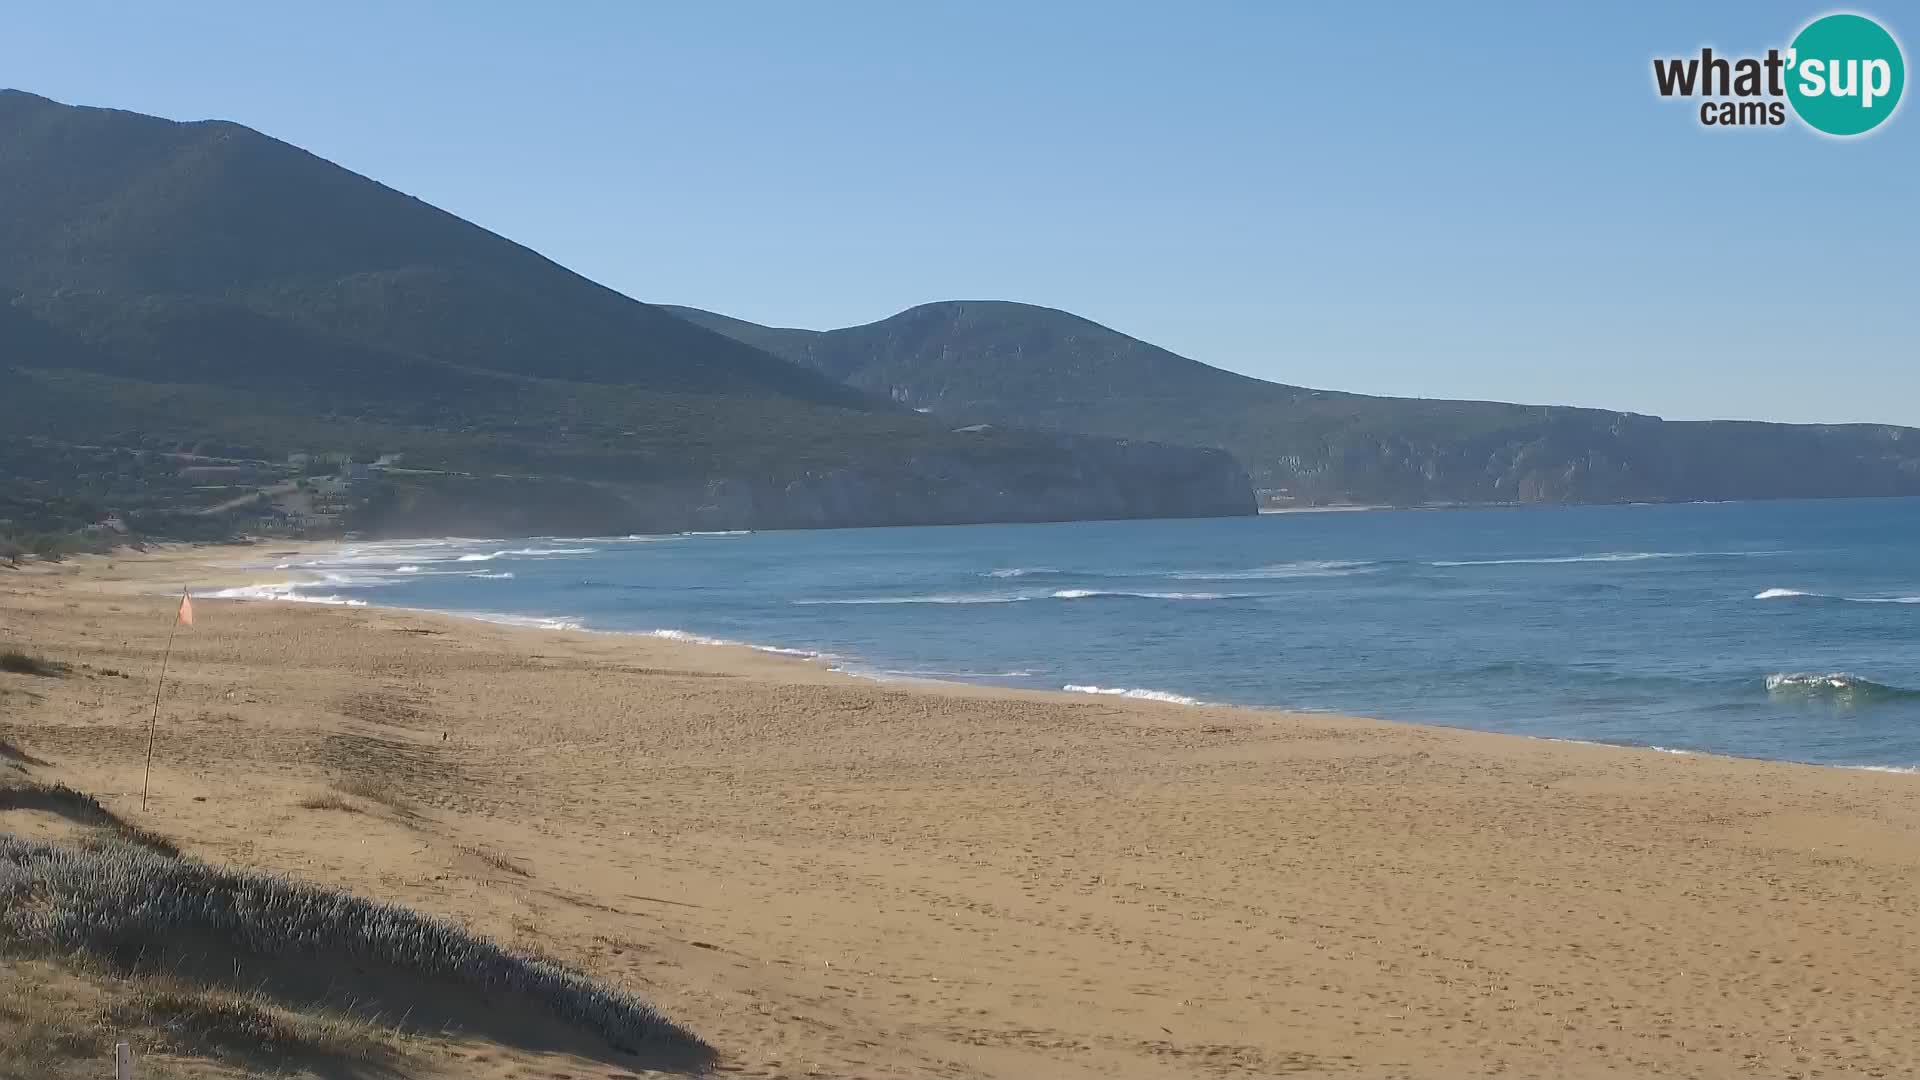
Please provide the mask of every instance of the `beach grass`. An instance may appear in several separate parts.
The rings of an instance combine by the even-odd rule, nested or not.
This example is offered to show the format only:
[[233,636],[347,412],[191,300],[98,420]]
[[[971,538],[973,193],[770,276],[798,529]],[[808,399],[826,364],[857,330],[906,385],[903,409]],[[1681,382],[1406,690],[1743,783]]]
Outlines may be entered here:
[[[128,971],[173,964],[178,953],[215,943],[229,954],[207,971],[230,971],[257,992],[274,981],[261,973],[272,967],[300,971],[320,963],[349,965],[377,983],[438,987],[444,993],[516,998],[541,1007],[553,1020],[598,1036],[616,1050],[696,1064],[710,1060],[713,1052],[697,1035],[665,1018],[636,995],[600,984],[537,953],[506,948],[455,924],[401,907],[269,874],[223,868],[129,844],[71,847],[0,833],[0,944],[54,955],[79,954]],[[256,1000],[230,1003],[214,1017],[179,1022],[222,1025],[225,1032],[281,1033],[281,1016]]]
[[212,1051],[267,1062],[278,1062],[293,1058],[334,1057],[358,1058],[372,1056],[384,1048],[384,1032],[373,1021],[330,1011],[286,1008],[261,993],[195,986],[167,977],[135,979],[133,993],[113,1007],[108,1015],[116,1027],[153,1029],[166,1049],[189,1053]]
[[304,797],[297,805],[303,809],[336,811],[348,813],[361,813],[361,809],[337,791],[327,791]]
[[55,661],[51,661],[17,648],[10,648],[5,650],[0,650],[0,671],[17,674],[47,677],[60,677],[67,673],[68,665]]
[[60,783],[51,784],[27,781],[15,781],[0,784],[0,810],[34,810],[56,814],[80,824],[100,829],[109,843],[129,845],[166,856],[178,856],[181,852],[172,841],[157,833],[125,821],[90,795]]
[[[412,800],[407,797],[396,784],[384,779],[365,776],[350,776],[336,781],[333,785],[335,790],[345,795],[359,798],[382,805],[402,814],[409,814],[413,812]],[[336,805],[325,808],[341,809]]]
[[30,754],[11,741],[5,738],[0,738],[0,759],[17,765],[34,766],[47,764]]
[[494,868],[519,877],[531,877],[531,873],[510,856],[495,849],[479,845],[456,845],[456,850],[473,857]]
[[78,1080],[100,1076],[117,1040],[138,1047],[139,1076],[161,1078],[207,1075],[197,1068],[182,1072],[179,1061],[155,1061],[154,1055],[223,1062],[250,1075],[286,1076],[294,1065],[316,1067],[300,1074],[346,1077],[391,1076],[409,1045],[373,1021],[332,1010],[287,1007],[258,992],[192,984],[163,973],[119,973],[83,956],[63,956],[55,962],[0,957],[0,974],[14,992],[0,1002],[0,1076],[52,1080]]

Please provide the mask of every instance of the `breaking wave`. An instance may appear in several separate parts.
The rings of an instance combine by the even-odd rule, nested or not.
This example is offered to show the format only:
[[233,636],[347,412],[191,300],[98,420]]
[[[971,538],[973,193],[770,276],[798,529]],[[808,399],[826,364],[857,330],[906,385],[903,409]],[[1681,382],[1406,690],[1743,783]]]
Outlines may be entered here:
[[1247,580],[1280,580],[1306,578],[1340,577],[1377,572],[1381,568],[1379,564],[1370,561],[1328,560],[1307,560],[1234,571],[1196,571],[1172,573],[1169,577],[1180,580],[1211,580],[1224,581]]
[[1209,592],[1146,592],[1086,589],[1059,589],[1043,593],[955,594],[935,594],[910,596],[809,599],[792,600],[791,604],[803,606],[828,605],[973,604],[1002,604],[1044,600],[1082,600],[1100,598],[1123,598],[1174,601],[1203,601],[1245,598],[1255,594],[1232,594]]
[[1185,695],[1159,690],[1134,688],[1112,688],[1079,684],[1067,684],[1062,689],[1071,692],[1104,696],[1110,696],[1190,706],[1204,704],[1200,700]]
[[489,553],[471,553],[459,555],[454,561],[466,563],[491,561],[503,557],[542,557],[594,554],[599,549],[588,547],[575,547],[573,548],[531,548],[500,550]]
[[1585,563],[1613,563],[1671,559],[1708,558],[1737,558],[1776,555],[1778,551],[1695,551],[1691,552],[1609,552],[1562,556],[1468,560],[1450,560],[1432,561],[1428,565],[1436,567],[1461,567],[1515,565],[1539,565]]
[[1920,691],[1883,684],[1844,672],[1822,673],[1772,673],[1763,680],[1770,697],[1829,700],[1841,703],[1859,703],[1920,698]]
[[1021,602],[1038,598],[1037,596],[1021,594],[937,594],[917,596],[809,599],[791,600],[791,604],[799,606],[852,605],[956,604],[993,604]]
[[746,648],[771,654],[809,659],[830,660],[839,658],[834,654],[820,651],[805,650],[758,644],[708,636],[671,628],[663,628],[650,631],[646,636],[689,644]]
[[1082,589],[1064,589],[1051,592],[1045,598],[1070,600],[1109,597],[1176,601],[1205,600],[1216,600],[1244,598],[1253,594],[1230,594],[1211,592],[1143,592]]
[[1036,673],[1026,670],[1014,670],[998,672],[983,672],[955,670],[889,669],[880,669],[879,674],[887,676],[937,679],[941,678],[988,679],[1021,678],[1032,677]]
[[1784,588],[1768,588],[1752,597],[1757,600],[1790,599],[1797,598],[1854,603],[1890,604],[1920,604],[1920,595],[1892,597],[1853,597]]
[[457,612],[462,617],[502,625],[535,629],[562,631],[581,631],[587,629],[582,622],[574,618],[514,615],[482,612]]
[[319,595],[301,592],[305,588],[311,588],[314,583],[282,582],[232,587],[201,594],[208,599],[265,600],[297,602],[339,606],[360,607],[367,606],[366,601],[329,594]]

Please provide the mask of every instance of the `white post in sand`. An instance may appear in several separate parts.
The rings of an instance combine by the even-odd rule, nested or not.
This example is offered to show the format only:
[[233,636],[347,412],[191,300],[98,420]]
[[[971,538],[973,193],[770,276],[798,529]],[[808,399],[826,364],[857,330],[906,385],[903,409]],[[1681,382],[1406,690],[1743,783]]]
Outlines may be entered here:
[[115,1049],[115,1080],[133,1080],[130,1048],[128,1042],[117,1042]]

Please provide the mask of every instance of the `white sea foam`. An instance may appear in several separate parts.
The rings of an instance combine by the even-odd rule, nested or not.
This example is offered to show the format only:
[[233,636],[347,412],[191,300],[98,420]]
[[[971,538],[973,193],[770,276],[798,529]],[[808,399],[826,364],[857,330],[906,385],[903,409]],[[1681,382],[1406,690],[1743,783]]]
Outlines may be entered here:
[[1112,688],[1078,684],[1068,684],[1063,687],[1064,691],[1105,696],[1114,696],[1131,699],[1144,700],[1183,705],[1199,705],[1204,703],[1191,697],[1170,692],[1150,689],[1130,688]]
[[801,599],[790,601],[793,605],[889,605],[912,604],[1002,604],[1044,600],[1082,600],[1098,598],[1124,598],[1175,601],[1202,601],[1244,598],[1255,594],[1231,594],[1208,592],[1156,592],[1083,589],[1061,589],[1043,593],[932,594],[914,596]]
[[1754,557],[1781,554],[1776,551],[1695,551],[1691,552],[1607,552],[1565,556],[1464,560],[1445,560],[1429,562],[1433,567],[1460,567],[1514,565],[1538,565],[1584,563],[1612,563],[1670,559]]
[[651,631],[648,636],[686,643],[713,646],[742,646],[746,643],[701,635],[675,629],[664,628]]
[[1920,595],[1884,597],[1859,597],[1843,596],[1784,588],[1769,588],[1755,595],[1752,599],[1759,600],[1805,598],[1857,603],[1888,604],[1920,604]]
[[459,555],[455,562],[481,562],[490,561],[503,557],[544,557],[594,554],[598,549],[588,547],[575,547],[573,548],[530,548],[499,550],[489,553],[471,553]]
[[1180,601],[1191,600],[1218,600],[1234,598],[1242,598],[1252,594],[1229,594],[1210,592],[1143,592],[1082,589],[1063,589],[1048,593],[1046,598],[1070,600],[1108,597]]
[[1061,571],[1046,567],[1039,567],[1027,568],[1017,567],[1015,568],[1001,568],[988,571],[985,576],[996,578],[1016,578],[1037,575],[1052,575],[1061,573]]
[[828,660],[837,658],[834,654],[823,652],[764,645],[708,636],[671,628],[661,628],[648,632],[647,636],[690,644],[747,648],[772,654],[810,659]]
[[[411,579],[426,577],[455,577],[479,580],[512,580],[515,576],[514,571],[494,571],[486,569],[459,569],[443,570],[425,569],[413,564],[390,569],[375,569],[358,571],[351,575],[342,575],[344,582],[363,587],[371,587],[391,582],[398,578]],[[323,574],[323,578],[336,576],[331,574]]]
[[917,678],[1017,678],[1032,677],[1035,673],[1025,670],[1017,670],[998,672],[985,672],[942,670],[903,669],[883,669],[878,673],[882,675]]
[[259,600],[286,601],[327,605],[361,607],[366,606],[366,601],[333,595],[316,595],[299,591],[321,583],[281,582],[232,587],[201,594],[209,599]]
[[1247,580],[1280,580],[1306,578],[1340,577],[1377,572],[1381,568],[1375,563],[1367,561],[1332,560],[1309,560],[1277,564],[1244,570],[1198,571],[1181,572],[1170,574],[1171,578],[1182,580],[1211,580],[1224,581]]
[[1859,765],[1848,765],[1840,767],[1853,770],[1906,775],[1920,775],[1920,766]]
[[1764,686],[1769,692],[1792,690],[1845,692],[1864,687],[1880,688],[1880,685],[1846,672],[1818,673],[1773,673],[1765,677]]
[[483,612],[455,612],[458,616],[501,625],[559,631],[579,631],[587,629],[581,621],[568,617],[518,615]]
[[1028,594],[935,594],[914,596],[805,599],[791,600],[791,604],[801,606],[850,605],[952,604],[992,604],[1021,602],[1038,598]]

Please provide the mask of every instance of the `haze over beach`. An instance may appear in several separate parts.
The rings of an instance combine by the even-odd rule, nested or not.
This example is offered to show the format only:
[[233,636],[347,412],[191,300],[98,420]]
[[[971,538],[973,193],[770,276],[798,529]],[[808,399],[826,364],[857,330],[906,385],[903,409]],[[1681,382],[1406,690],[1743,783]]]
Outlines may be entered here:
[[957,1078],[1906,1076],[1918,1070],[1920,858],[1920,429],[1912,138],[1900,28],[1878,14],[1772,4],[1327,11],[1260,5],[569,7],[338,4],[296,12],[215,0],[160,12],[83,1],[11,13],[1,41],[0,370],[0,1078]]

